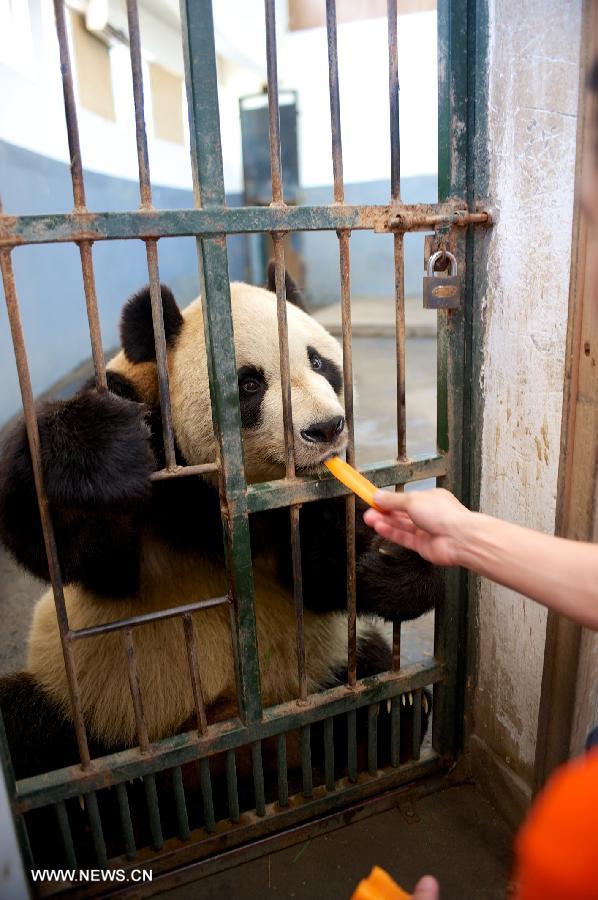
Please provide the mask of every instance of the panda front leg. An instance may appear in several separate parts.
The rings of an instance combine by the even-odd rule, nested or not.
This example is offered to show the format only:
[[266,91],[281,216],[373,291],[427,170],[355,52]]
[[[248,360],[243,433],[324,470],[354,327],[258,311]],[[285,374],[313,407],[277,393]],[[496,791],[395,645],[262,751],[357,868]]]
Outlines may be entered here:
[[[58,556],[64,583],[79,582],[98,594],[113,597],[131,595],[137,588],[142,527],[151,501],[151,475],[154,465],[144,405],[107,391],[83,390],[70,400],[42,403],[37,410],[44,484],[55,533]],[[21,418],[14,427],[6,440],[0,456],[0,538],[17,561],[36,576],[48,582],[49,573],[25,423]]]
[[[443,581],[441,571],[415,553],[383,540],[364,524],[363,513],[367,507],[357,499],[355,524],[356,536],[356,593],[358,614],[372,613],[392,622],[414,619],[431,609],[443,597]],[[323,612],[347,609],[347,569],[345,511],[345,501],[336,499],[305,504],[301,512],[301,546],[304,605],[315,612]]]

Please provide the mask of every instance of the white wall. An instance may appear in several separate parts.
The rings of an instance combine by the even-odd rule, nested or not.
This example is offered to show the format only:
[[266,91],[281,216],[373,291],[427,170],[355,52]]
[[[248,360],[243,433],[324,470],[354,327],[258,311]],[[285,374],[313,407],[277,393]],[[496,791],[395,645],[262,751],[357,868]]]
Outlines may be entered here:
[[[486,338],[483,375],[483,457],[480,507],[483,511],[551,534],[554,525],[570,263],[578,87],[581,2],[554,0],[490,0],[489,115],[490,204],[498,209],[498,220],[490,240],[486,298]],[[479,641],[479,667],[474,710],[477,734],[517,776],[529,785],[533,768],[545,633],[545,610],[501,587],[482,581],[478,597]]]
[[[387,19],[374,19],[338,25],[339,74],[345,182],[357,182],[389,179],[390,169]],[[400,15],[398,26],[402,173],[405,177],[437,172],[437,84],[436,13]],[[330,153],[330,124],[326,28],[287,33],[280,48],[280,87],[299,90],[300,168],[301,182],[305,187],[332,184],[332,167]]]

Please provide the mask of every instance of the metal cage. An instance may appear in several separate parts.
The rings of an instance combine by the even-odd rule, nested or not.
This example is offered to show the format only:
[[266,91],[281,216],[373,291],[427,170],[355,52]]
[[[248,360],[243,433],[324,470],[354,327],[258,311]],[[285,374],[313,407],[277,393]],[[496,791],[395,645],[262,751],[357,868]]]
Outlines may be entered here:
[[[350,233],[358,228],[393,235],[396,309],[397,409],[397,459],[369,467],[366,474],[380,487],[434,477],[461,496],[467,494],[469,411],[468,359],[471,336],[471,231],[467,225],[489,223],[489,215],[475,208],[470,179],[472,100],[468,103],[474,4],[465,0],[439,0],[439,203],[406,206],[401,200],[397,26],[397,0],[388,0],[389,99],[391,142],[391,195],[386,206],[348,206],[344,197],[335,0],[326,0],[334,197],[329,206],[285,206],[281,168],[274,0],[265,0],[272,203],[266,207],[227,208],[225,200],[211,0],[180,0],[196,208],[173,211],[153,209],[145,124],[137,0],[127,0],[139,168],[140,208],[135,212],[89,213],[87,209],[63,0],[54,0],[71,164],[74,210],[66,215],[0,216],[0,248],[2,274],[39,504],[80,755],[80,764],[15,782],[0,721],[0,745],[8,791],[25,867],[33,866],[27,839],[27,816],[36,809],[53,805],[69,865],[78,865],[65,801],[83,797],[99,865],[149,866],[156,876],[391,789],[421,775],[445,770],[458,754],[462,728],[465,652],[466,582],[458,571],[447,574],[445,602],[436,611],[434,658],[402,667],[400,626],[394,628],[393,671],[361,681],[356,678],[355,501],[336,480],[295,477],[286,319],[283,234],[303,230],[333,230],[338,234],[346,416],[349,431],[348,462],[354,463],[350,264]],[[107,390],[93,271],[93,245],[96,240],[142,240],[146,245],[167,466],[154,479],[186,478],[217,472],[229,580],[228,595],[145,615],[80,631],[69,625],[51,518],[44,490],[37,422],[11,259],[11,249],[22,244],[72,242],[79,246],[97,390]],[[227,262],[226,235],[251,232],[270,233],[273,237],[286,449],[286,478],[262,484],[245,484]],[[194,234],[200,263],[213,418],[218,450],[213,464],[180,468],[175,459],[158,266],[158,241]],[[439,312],[438,361],[438,452],[410,459],[406,450],[403,242],[406,231],[433,231],[452,246],[464,274],[460,310]],[[349,655],[348,684],[309,696],[305,668],[299,526],[301,505],[320,498],[346,496]],[[288,506],[291,524],[300,693],[296,701],[264,709],[260,691],[248,518],[255,511]],[[138,747],[91,760],[73,656],[74,641],[89,641],[110,630],[121,631],[137,725]],[[196,729],[151,744],[145,723],[143,690],[136,671],[135,634],[149,622],[176,616],[182,618],[197,718]],[[239,718],[207,726],[191,614],[217,604],[229,606],[237,667]],[[403,765],[398,758],[401,696],[411,691],[418,711],[424,686],[434,686],[433,745],[420,753],[419,716],[414,716],[413,760]],[[108,859],[96,792],[114,788],[121,812],[122,856]],[[143,778],[153,847],[135,847],[126,786],[131,778]],[[206,827],[190,832],[181,766],[198,760]],[[251,746],[256,810],[241,814],[238,803],[235,748]],[[229,802],[229,819],[216,821],[211,798],[210,756],[225,752]],[[170,771],[178,815],[178,838],[163,839],[156,775]],[[278,800],[266,804],[260,743],[267,737],[278,738]],[[287,779],[285,734],[298,728],[301,736],[303,789],[292,796]],[[378,768],[376,711],[380,702],[391,702],[391,766]],[[335,781],[332,718],[345,719],[348,732],[348,777]],[[324,722],[325,784],[313,785],[310,750],[310,727]],[[354,717],[358,707],[368,707],[367,767],[358,771]]]

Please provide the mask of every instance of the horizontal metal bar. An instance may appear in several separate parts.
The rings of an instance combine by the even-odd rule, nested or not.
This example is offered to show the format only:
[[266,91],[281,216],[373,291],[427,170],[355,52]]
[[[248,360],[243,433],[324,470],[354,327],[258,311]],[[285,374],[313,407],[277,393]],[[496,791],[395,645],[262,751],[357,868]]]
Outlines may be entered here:
[[152,473],[150,476],[150,481],[156,481],[184,477],[201,475],[219,472],[219,466],[216,462],[196,465],[182,466],[178,466],[162,469]]
[[298,706],[296,700],[265,709],[262,720],[243,726],[238,719],[212,724],[203,736],[194,730],[152,743],[147,753],[141,755],[137,749],[130,749],[93,760],[90,767],[84,770],[75,765],[18,781],[16,785],[15,812],[20,813],[149,774],[158,772],[203,757],[255,742],[333,716],[376,702],[382,702],[394,696],[439,682],[444,678],[445,668],[432,659],[419,662],[403,668],[400,673],[388,672],[362,680],[352,689],[340,686],[309,696],[305,705]]
[[161,237],[202,236],[235,233],[329,230],[373,230],[377,232],[431,230],[440,226],[479,224],[491,224],[488,212],[469,213],[460,202],[449,201],[442,204],[382,205],[363,206],[349,205],[241,207],[211,206],[207,208],[172,210],[144,210],[117,212],[87,212],[18,216],[0,215],[0,246],[8,247],[28,244],[126,239],[157,239]]
[[100,625],[86,628],[70,630],[68,635],[70,640],[77,640],[137,626],[194,612],[230,603],[230,598],[226,596],[205,599],[188,604],[154,612],[131,617]]
[[[334,478],[326,475],[318,479],[301,478],[291,479],[283,479],[247,486],[247,500],[249,512],[254,512],[347,495],[351,492]],[[384,462],[361,467],[360,471],[378,487],[401,484],[433,477],[442,477],[447,471],[446,457],[442,454],[416,456],[403,462]]]

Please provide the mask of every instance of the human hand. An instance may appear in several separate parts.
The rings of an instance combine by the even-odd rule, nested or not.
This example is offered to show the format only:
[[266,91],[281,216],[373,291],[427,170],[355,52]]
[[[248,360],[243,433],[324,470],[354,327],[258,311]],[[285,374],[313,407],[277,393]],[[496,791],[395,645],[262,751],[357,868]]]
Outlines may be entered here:
[[439,900],[439,885],[437,879],[431,876],[424,876],[416,885],[412,900]]
[[433,490],[398,493],[378,491],[374,498],[378,509],[368,509],[364,515],[364,521],[385,539],[417,552],[425,559],[437,565],[446,566],[459,565],[459,532],[472,514],[447,490],[438,488]]

